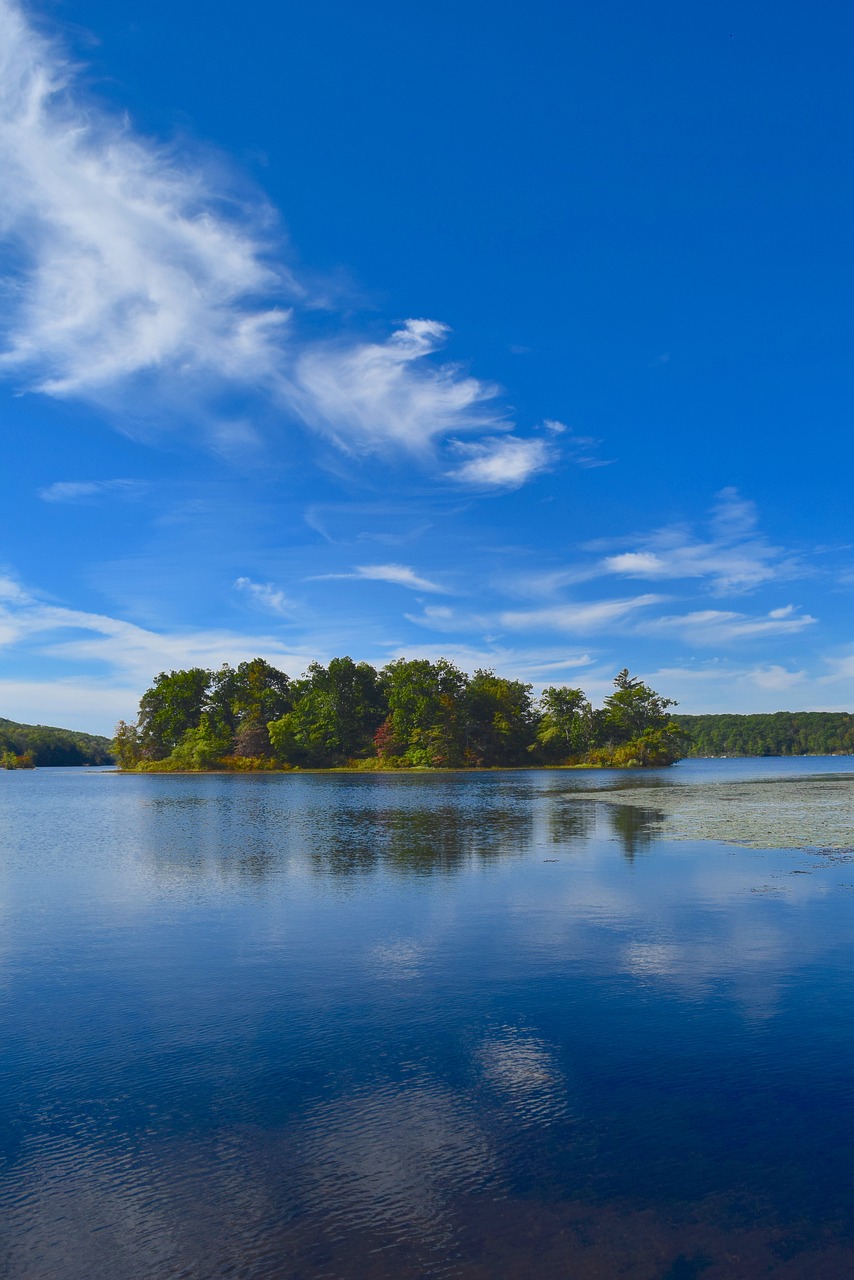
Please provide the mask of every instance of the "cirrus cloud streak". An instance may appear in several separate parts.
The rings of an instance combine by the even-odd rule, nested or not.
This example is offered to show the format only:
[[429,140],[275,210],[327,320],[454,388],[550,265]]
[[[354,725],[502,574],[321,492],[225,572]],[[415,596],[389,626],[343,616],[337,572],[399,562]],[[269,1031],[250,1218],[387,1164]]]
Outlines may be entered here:
[[230,455],[263,445],[256,423],[276,419],[308,428],[352,456],[400,451],[435,469],[437,447],[460,432],[489,434],[452,478],[482,488],[514,488],[545,468],[555,449],[539,439],[494,438],[514,425],[496,402],[499,388],[435,357],[448,338],[449,326],[432,319],[409,319],[379,338],[342,330],[334,339],[312,337],[316,313],[329,309],[328,292],[300,281],[285,260],[277,212],[256,191],[247,191],[222,162],[175,143],[167,146],[139,135],[127,119],[110,116],[91,96],[60,46],[36,32],[15,0],[0,0],[0,161],[5,175],[0,202],[0,237],[11,251],[0,316],[5,339],[0,372],[24,389],[95,404],[132,436],[177,428],[199,432],[211,447]]

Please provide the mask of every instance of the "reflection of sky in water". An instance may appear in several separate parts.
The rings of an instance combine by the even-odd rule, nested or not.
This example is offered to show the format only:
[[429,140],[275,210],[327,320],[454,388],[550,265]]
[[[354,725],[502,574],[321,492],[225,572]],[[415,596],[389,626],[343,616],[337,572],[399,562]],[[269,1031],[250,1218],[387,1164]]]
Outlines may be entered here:
[[511,1027],[504,1027],[483,1040],[480,1050],[480,1059],[484,1077],[513,1112],[515,1120],[521,1125],[549,1124],[565,1118],[568,1109],[567,1088],[555,1051],[542,1041]]
[[854,1170],[851,1095],[854,994],[850,957],[854,870],[848,855],[663,841],[671,806],[668,774],[644,775],[643,803],[617,804],[577,796],[579,787],[624,788],[624,776],[541,773],[383,777],[116,778],[89,771],[5,775],[0,792],[0,1002],[7,1048],[0,1102],[0,1273],[20,1277],[277,1276],[566,1275],[636,1274],[642,1280],[681,1275],[727,1276],[723,1253],[738,1239],[744,1277],[854,1274],[846,1244]]
[[493,1171],[494,1158],[475,1112],[453,1089],[423,1079],[403,1086],[387,1084],[368,1094],[345,1095],[310,1112],[306,1117],[303,1155],[306,1166],[306,1197],[309,1204],[338,1230],[349,1224],[413,1234],[430,1239],[447,1233],[449,1209],[460,1194],[486,1186]]

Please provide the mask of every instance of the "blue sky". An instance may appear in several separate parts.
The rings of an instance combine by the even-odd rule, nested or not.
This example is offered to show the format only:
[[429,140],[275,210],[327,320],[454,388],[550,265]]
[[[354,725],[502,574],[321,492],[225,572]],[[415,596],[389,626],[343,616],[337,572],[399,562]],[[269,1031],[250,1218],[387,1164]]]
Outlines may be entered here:
[[109,732],[159,670],[264,655],[296,676],[312,658],[441,655],[532,681],[580,685],[598,701],[625,664],[692,711],[851,708],[854,703],[851,396],[852,12],[848,6],[763,5],[390,3],[194,3],[0,0],[0,187],[3,462],[0,484],[0,716]]

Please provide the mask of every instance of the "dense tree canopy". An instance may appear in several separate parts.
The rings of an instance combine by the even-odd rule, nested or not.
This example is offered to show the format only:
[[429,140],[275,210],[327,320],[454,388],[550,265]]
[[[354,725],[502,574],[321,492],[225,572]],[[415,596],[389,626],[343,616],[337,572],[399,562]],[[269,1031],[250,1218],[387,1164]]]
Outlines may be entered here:
[[593,709],[582,689],[561,686],[546,688],[540,698],[540,713],[536,736],[538,745],[545,758],[559,760],[587,753],[593,739],[594,728]]
[[374,733],[386,713],[379,674],[367,663],[355,663],[350,657],[334,658],[327,668],[316,662],[310,665],[305,677],[291,686],[292,706],[283,716],[268,723],[272,754],[289,763],[318,767],[342,763],[370,752]]
[[672,763],[683,754],[682,733],[665,712],[672,703],[623,670],[615,679],[615,690],[602,709],[594,711],[582,690],[550,686],[535,702],[530,685],[480,669],[469,675],[447,660],[397,659],[380,671],[342,656],[327,665],[312,663],[302,678],[293,681],[261,659],[213,672],[197,668],[160,674],[142,698],[137,724],[119,723],[113,748],[122,767],[152,769],[383,767],[387,768],[486,767],[582,763],[640,765]]
[[214,672],[199,667],[159,674],[141,700],[136,724],[118,723],[113,745],[120,767],[132,768],[169,760],[174,768],[200,769],[215,767],[226,757],[237,759],[271,759],[272,752],[267,726],[289,712],[294,704],[290,678],[259,657],[233,668],[226,664]]
[[72,730],[46,726],[21,724],[0,717],[0,767],[6,768],[91,765],[111,764],[113,760],[110,739]]
[[536,714],[530,685],[500,677],[490,670],[479,670],[468,681],[463,701],[463,717],[465,741],[465,758],[479,764],[511,765],[521,759],[536,741]]
[[443,658],[432,664],[428,659],[407,660],[399,659],[385,667],[383,674],[388,714],[382,726],[381,736],[375,742],[378,754],[385,762],[411,766],[455,767],[464,763],[465,747],[464,705],[468,678],[454,664]]
[[[847,713],[783,713],[759,715],[670,716],[673,703],[624,669],[614,678],[614,691],[595,709],[581,688],[548,686],[535,701],[530,685],[480,669],[470,676],[446,659],[396,659],[381,670],[343,656],[324,666],[315,662],[295,681],[260,658],[213,672],[197,668],[160,674],[143,696],[136,724],[119,723],[113,747],[121,767],[151,769],[365,768],[448,768],[583,764],[624,767],[668,765],[685,755],[768,755],[854,753],[854,715]],[[16,739],[19,755],[28,744]],[[0,751],[4,745],[0,720]]]
[[779,712],[767,714],[734,714],[680,715],[675,717],[686,733],[689,743],[688,754],[698,756],[777,756],[815,754],[854,754],[854,714],[843,712]]

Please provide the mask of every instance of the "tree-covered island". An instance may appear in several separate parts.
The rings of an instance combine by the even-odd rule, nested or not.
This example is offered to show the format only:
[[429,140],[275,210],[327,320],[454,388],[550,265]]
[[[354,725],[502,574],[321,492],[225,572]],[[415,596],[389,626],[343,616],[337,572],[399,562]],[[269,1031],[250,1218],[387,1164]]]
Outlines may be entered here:
[[142,697],[137,721],[118,724],[113,746],[120,769],[138,771],[269,770],[347,768],[361,769],[468,768],[580,765],[628,767],[670,765],[687,753],[685,734],[667,711],[675,704],[623,669],[614,679],[614,692],[596,709],[580,689],[550,686],[535,701],[531,685],[479,669],[471,677],[448,660],[396,659],[381,670],[343,656],[324,665],[312,663],[303,677],[293,680],[261,658],[213,671],[199,668],[161,673]]

